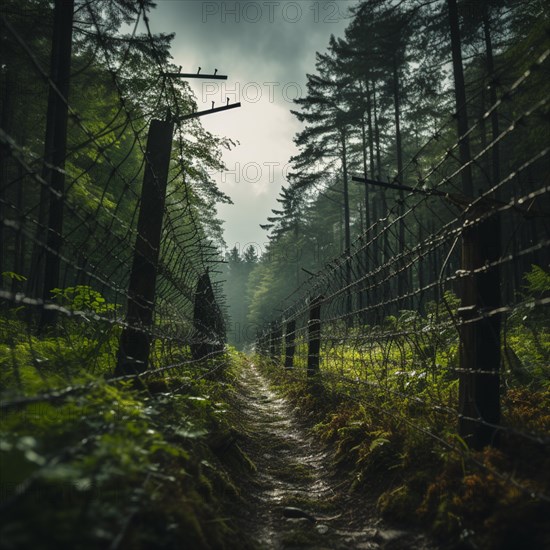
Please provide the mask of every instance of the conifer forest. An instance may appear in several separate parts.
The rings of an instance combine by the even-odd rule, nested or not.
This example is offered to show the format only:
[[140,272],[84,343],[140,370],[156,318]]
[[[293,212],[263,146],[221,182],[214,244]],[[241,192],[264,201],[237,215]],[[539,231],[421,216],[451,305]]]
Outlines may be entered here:
[[0,549],[221,550],[542,550],[550,547],[550,6],[549,0],[240,0],[0,0]]

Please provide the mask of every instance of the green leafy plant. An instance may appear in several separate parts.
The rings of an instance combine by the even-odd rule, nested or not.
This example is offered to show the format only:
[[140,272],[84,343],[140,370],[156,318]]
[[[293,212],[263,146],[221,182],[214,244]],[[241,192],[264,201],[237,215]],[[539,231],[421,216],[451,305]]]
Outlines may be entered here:
[[68,287],[64,289],[57,288],[52,290],[51,293],[55,301],[67,308],[74,311],[91,311],[94,313],[101,314],[116,311],[117,305],[107,303],[104,297],[97,291],[88,286],[83,285],[79,285],[74,287]]
[[28,278],[20,274],[10,271],[5,271],[7,272],[2,272],[2,277],[4,277],[8,279],[13,280],[20,282],[26,281],[27,279]]

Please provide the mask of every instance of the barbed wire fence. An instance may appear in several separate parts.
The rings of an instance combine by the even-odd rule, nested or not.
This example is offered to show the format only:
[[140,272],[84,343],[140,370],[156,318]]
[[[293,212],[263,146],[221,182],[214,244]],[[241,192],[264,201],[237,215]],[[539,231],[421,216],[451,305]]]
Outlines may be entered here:
[[[208,175],[212,167],[221,168],[219,148],[227,143],[205,132],[196,120],[200,116],[239,106],[234,104],[198,113],[194,97],[179,68],[169,63],[169,36],[152,34],[147,2],[98,4],[68,0],[56,0],[52,9],[48,3],[28,5],[11,2],[0,10],[1,51],[0,200],[0,409],[3,454],[8,464],[16,451],[28,445],[41,453],[34,461],[21,458],[23,477],[8,470],[0,482],[0,509],[13,526],[35,501],[47,507],[53,493],[56,511],[81,506],[81,513],[111,526],[116,535],[109,544],[114,549],[122,545],[131,520],[145,505],[144,490],[159,491],[151,470],[142,471],[142,478],[99,481],[96,473],[92,483],[99,494],[92,514],[89,500],[76,498],[67,507],[63,495],[79,491],[68,481],[50,489],[44,482],[55,470],[94,454],[114,427],[103,416],[120,412],[120,425],[127,419],[115,390],[139,390],[144,406],[160,416],[167,398],[191,395],[200,384],[221,374],[230,361],[225,352],[224,299],[218,275],[221,237],[204,222],[212,217],[212,204],[222,196]],[[57,441],[50,426],[66,422],[66,437]],[[110,516],[104,503],[115,497],[120,518]],[[110,413],[98,405],[106,394]],[[117,18],[115,9],[128,10]],[[129,34],[118,31],[123,22]],[[92,540],[102,536],[88,533]]]
[[[2,356],[2,389],[0,406],[4,412],[38,402],[59,402],[109,381],[161,379],[174,369],[196,365],[198,379],[220,369],[224,362],[223,295],[215,274],[221,259],[217,243],[200,220],[209,201],[200,194],[210,185],[206,166],[192,156],[199,139],[209,139],[192,118],[197,108],[187,83],[166,76],[179,70],[168,62],[167,37],[152,34],[146,2],[137,3],[123,18],[130,33],[124,36],[111,29],[92,4],[60,1],[40,15],[28,7],[7,6],[0,15],[3,37],[3,114],[0,135],[2,163],[0,189]],[[30,35],[26,18],[43,16],[45,40],[52,40],[51,59]],[[59,366],[55,379],[49,376],[52,365]],[[49,341],[47,354],[42,342]],[[21,117],[13,121],[12,111]]]
[[[470,451],[503,444],[532,445],[547,452],[550,441],[548,427],[517,415],[506,399],[519,389],[528,392],[546,392],[550,360],[548,342],[550,297],[544,284],[534,284],[535,277],[548,278],[550,203],[548,127],[548,95],[543,76],[548,74],[549,51],[542,40],[531,64],[505,89],[501,88],[498,101],[469,125],[468,136],[472,141],[473,156],[468,164],[460,163],[459,147],[465,136],[460,136],[435,162],[430,152],[444,134],[455,131],[455,116],[434,134],[391,183],[355,176],[354,181],[375,186],[390,199],[389,192],[402,193],[402,204],[399,199],[354,242],[350,251],[333,259],[288,297],[283,315],[269,322],[257,338],[256,352],[291,378],[337,388],[351,400],[409,427],[535,498],[550,501],[550,492],[525,479],[517,480],[513,471],[499,471]],[[501,121],[500,134],[486,141],[477,135],[496,111]],[[472,170],[476,196],[466,196],[462,190],[461,178],[466,170]],[[491,173],[492,155],[498,147],[501,160],[499,179]],[[405,226],[405,242],[400,240],[400,223]]]

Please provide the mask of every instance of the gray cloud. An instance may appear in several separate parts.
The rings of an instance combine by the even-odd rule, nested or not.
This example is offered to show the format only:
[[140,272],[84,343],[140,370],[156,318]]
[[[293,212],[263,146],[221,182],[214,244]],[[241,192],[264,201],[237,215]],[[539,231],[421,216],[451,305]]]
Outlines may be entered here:
[[[156,9],[151,15],[151,27],[154,32],[176,32],[173,50],[174,62],[189,72],[195,72],[200,65],[205,73],[216,69],[230,76],[226,88],[240,90],[243,109],[204,118],[203,123],[210,131],[241,141],[241,147],[225,156],[230,170],[252,163],[260,164],[276,162],[282,167],[295,152],[292,139],[300,124],[289,113],[293,105],[288,100],[296,95],[296,83],[305,94],[305,73],[314,71],[315,51],[325,51],[331,34],[342,35],[349,21],[347,10],[358,2],[354,0],[314,0],[269,2],[265,1],[159,0]],[[269,215],[284,179],[280,173],[270,181],[269,169],[263,168],[259,182],[246,181],[243,177],[238,184],[230,174],[219,186],[232,197],[235,205],[220,209],[220,216],[226,220],[226,240],[228,244],[266,241],[265,233],[258,227]],[[206,89],[218,92],[207,96],[203,83],[191,83],[200,103],[204,100],[204,108],[210,107],[210,101],[225,102],[222,86]],[[279,83],[277,87],[263,83]]]

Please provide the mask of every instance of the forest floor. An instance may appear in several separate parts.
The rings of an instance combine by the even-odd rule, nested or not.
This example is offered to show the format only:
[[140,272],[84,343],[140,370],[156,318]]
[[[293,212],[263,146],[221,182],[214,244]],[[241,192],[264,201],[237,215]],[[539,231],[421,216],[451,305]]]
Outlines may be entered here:
[[237,382],[238,429],[244,436],[240,444],[257,468],[256,474],[241,485],[242,494],[248,504],[242,514],[242,530],[249,534],[259,548],[274,549],[313,548],[320,550],[371,550],[386,549],[390,550],[411,549],[426,550],[436,548],[421,534],[389,527],[376,517],[374,496],[353,494],[348,491],[351,481],[333,466],[332,451],[316,439],[311,431],[311,421],[300,416],[290,403],[271,389],[267,379],[253,363],[242,370]]

